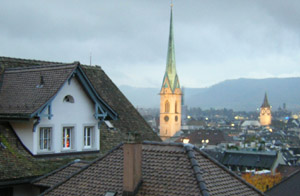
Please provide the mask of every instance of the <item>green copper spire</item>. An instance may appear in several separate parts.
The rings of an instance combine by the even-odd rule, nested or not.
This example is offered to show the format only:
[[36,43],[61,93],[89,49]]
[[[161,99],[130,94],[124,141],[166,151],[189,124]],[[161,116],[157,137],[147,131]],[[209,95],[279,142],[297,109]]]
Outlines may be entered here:
[[176,70],[175,51],[174,41],[173,28],[173,19],[172,15],[173,5],[171,4],[170,23],[169,37],[168,50],[167,58],[166,69],[164,80],[163,82],[165,82],[165,78],[168,78],[170,86],[170,87],[174,92],[175,88],[180,88],[180,87]]
[[268,102],[267,93],[265,93],[264,101],[261,107],[270,107],[269,103]]

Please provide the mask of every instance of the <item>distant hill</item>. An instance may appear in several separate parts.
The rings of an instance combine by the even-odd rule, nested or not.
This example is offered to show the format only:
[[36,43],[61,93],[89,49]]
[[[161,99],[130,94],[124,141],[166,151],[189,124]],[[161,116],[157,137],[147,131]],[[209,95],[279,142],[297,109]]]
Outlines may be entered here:
[[[185,88],[184,91],[185,96],[184,97],[185,103],[190,107],[200,107],[204,109],[215,108],[224,108],[233,109],[237,111],[253,111],[260,107],[263,101],[264,93],[267,92],[270,104],[275,110],[285,102],[287,105],[287,109],[295,111],[300,111],[300,78],[279,78],[257,79],[245,79],[241,79],[227,80],[207,88]],[[160,100],[159,95],[159,88],[138,88],[127,86],[120,86],[121,90],[134,105],[138,107],[159,108],[159,104]]]

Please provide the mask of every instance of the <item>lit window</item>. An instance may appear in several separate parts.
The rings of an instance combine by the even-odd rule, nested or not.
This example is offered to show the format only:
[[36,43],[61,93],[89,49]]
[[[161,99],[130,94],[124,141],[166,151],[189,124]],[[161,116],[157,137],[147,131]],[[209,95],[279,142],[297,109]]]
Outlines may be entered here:
[[64,97],[63,102],[74,103],[74,99],[73,96],[69,95],[68,95]]
[[66,149],[71,149],[71,144],[72,146],[71,142],[71,139],[73,128],[74,127],[64,127],[63,130],[63,148]]
[[93,131],[93,127],[85,127],[84,130],[84,147],[87,148],[91,148],[92,146],[92,139]]
[[50,150],[51,148],[51,128],[49,127],[43,127],[41,128],[40,129],[40,150]]

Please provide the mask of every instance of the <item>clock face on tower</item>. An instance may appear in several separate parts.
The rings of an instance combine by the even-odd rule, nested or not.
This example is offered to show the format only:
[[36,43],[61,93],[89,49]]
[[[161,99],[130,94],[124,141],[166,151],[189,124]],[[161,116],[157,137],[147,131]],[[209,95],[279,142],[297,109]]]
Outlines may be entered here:
[[167,115],[164,117],[164,119],[167,123],[169,119],[169,117]]
[[270,115],[270,110],[266,109],[262,109],[261,114],[264,115]]

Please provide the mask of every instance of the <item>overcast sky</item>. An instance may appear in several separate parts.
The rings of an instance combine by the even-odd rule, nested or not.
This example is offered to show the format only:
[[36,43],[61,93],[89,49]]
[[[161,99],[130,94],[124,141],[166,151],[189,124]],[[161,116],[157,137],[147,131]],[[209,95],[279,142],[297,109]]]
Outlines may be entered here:
[[[118,85],[128,85],[140,87],[160,87],[165,70],[169,29],[170,5],[170,0],[33,0],[29,1],[19,0],[0,0],[0,56],[67,62],[79,61],[84,64],[90,64],[90,54],[92,54],[92,64],[100,65],[113,81]],[[207,87],[227,79],[246,78],[289,77],[300,76],[300,0],[174,0],[173,16],[176,60],[177,71],[181,85],[187,87]]]

